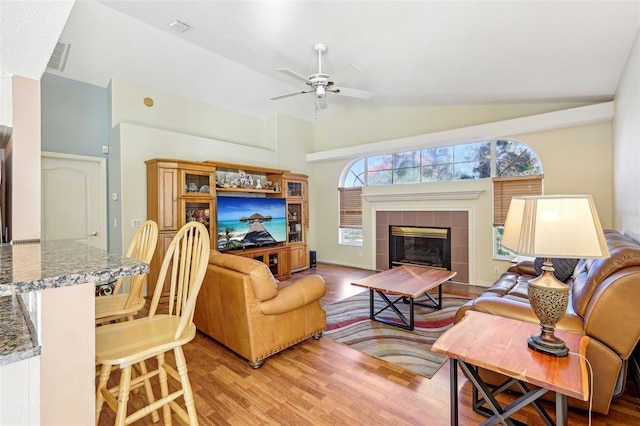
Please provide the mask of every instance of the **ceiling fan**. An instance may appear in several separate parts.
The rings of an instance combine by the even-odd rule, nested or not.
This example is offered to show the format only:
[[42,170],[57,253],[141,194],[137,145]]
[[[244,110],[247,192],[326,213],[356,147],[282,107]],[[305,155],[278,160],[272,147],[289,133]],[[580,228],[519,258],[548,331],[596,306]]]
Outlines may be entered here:
[[279,68],[278,71],[305,83],[309,87],[303,90],[276,96],[269,98],[272,100],[276,100],[301,94],[312,93],[315,95],[315,111],[321,110],[327,108],[326,93],[332,93],[338,95],[358,98],[363,99],[368,99],[372,96],[371,92],[343,87],[341,87],[335,85],[352,77],[356,74],[362,71],[359,67],[353,64],[338,72],[331,75],[322,72],[322,53],[327,51],[327,46],[322,43],[316,43],[312,46],[318,54],[318,72],[306,78],[286,68]]

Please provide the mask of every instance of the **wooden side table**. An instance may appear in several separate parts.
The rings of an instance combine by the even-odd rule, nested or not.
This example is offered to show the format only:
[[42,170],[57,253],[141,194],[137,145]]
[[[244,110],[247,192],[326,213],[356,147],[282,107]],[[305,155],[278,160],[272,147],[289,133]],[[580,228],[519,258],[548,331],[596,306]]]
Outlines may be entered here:
[[[463,370],[473,384],[474,411],[490,417],[484,424],[516,424],[508,418],[525,406],[531,404],[549,426],[555,423],[536,400],[549,391],[556,391],[556,425],[567,425],[567,396],[587,401],[589,394],[588,386],[589,380],[584,359],[575,353],[584,356],[589,338],[579,333],[556,330],[556,335],[564,340],[570,351],[569,357],[560,358],[533,351],[527,347],[527,338],[539,330],[539,325],[469,310],[463,320],[447,331],[436,341],[432,348],[434,352],[446,355],[451,359],[450,391],[451,403],[451,425],[458,425],[457,376],[457,365]],[[483,381],[477,372],[479,367],[499,373],[512,378],[492,391]],[[496,399],[497,395],[515,384],[524,394],[514,402],[503,408]],[[478,400],[478,391],[482,397]],[[489,411],[483,406],[489,405]]]

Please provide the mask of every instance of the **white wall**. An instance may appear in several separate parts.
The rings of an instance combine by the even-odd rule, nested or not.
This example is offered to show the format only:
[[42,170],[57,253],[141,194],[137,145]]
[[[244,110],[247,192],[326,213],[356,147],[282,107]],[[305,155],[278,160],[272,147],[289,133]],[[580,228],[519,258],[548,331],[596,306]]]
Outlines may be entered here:
[[613,162],[615,166],[613,175],[614,189],[614,207],[612,211],[616,228],[629,235],[636,240],[640,242],[640,94],[640,30],[636,36],[627,64],[615,95],[615,114],[613,130],[614,136]]
[[[164,92],[119,79],[112,79],[110,87],[111,91],[112,111],[112,127],[121,122],[126,122],[165,130],[240,144],[265,148],[274,150],[276,146],[269,146],[275,141],[267,135],[265,121],[225,110]],[[153,100],[153,106],[149,107],[144,104],[145,97]]]
[[315,127],[315,152],[374,142],[384,141],[460,128],[563,110],[586,105],[582,103],[557,103],[555,104],[477,105],[471,106],[436,106],[405,108],[353,109],[345,110],[317,123]]

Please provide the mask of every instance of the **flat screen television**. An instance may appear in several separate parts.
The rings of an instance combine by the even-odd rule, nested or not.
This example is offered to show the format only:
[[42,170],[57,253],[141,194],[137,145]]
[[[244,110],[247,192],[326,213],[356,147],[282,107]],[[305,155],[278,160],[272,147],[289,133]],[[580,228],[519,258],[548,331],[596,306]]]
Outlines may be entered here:
[[232,249],[239,249],[264,246],[286,241],[287,228],[286,219],[286,200],[282,198],[223,196],[218,196],[217,201],[217,249],[221,251]]

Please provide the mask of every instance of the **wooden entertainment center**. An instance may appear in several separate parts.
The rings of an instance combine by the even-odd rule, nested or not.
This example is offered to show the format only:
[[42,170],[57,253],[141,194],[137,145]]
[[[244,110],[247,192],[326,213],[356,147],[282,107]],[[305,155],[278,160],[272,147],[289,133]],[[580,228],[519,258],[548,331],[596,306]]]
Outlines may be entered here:
[[[262,247],[230,250],[226,253],[257,259],[267,264],[276,278],[280,280],[287,280],[292,273],[309,268],[309,252],[307,243],[308,223],[308,176],[284,170],[210,161],[198,162],[169,159],[152,159],[145,161],[147,172],[147,218],[158,223],[159,232],[158,245],[150,266],[147,287],[147,298],[152,297],[159,270],[167,248],[177,231],[187,222],[195,220],[204,224],[209,230],[212,250],[218,248],[218,235],[226,231],[216,229],[217,207],[217,197],[246,195],[270,198],[284,198],[286,203],[286,241]],[[163,295],[167,294],[167,283]]]

